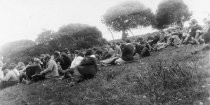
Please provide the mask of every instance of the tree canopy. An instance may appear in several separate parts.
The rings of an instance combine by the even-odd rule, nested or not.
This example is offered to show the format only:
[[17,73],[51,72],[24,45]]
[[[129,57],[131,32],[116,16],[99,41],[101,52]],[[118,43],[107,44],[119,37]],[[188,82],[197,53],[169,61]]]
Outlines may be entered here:
[[157,20],[156,28],[161,29],[166,28],[168,25],[179,22],[180,21],[185,21],[189,20],[192,14],[190,12],[187,5],[182,1],[184,0],[165,0],[159,4],[158,7],[157,11],[156,12],[156,22]]
[[5,62],[17,62],[21,61],[26,63],[31,57],[35,57],[45,53],[52,54],[56,51],[62,51],[66,48],[67,48],[72,51],[75,50],[85,49],[105,45],[106,41],[103,37],[102,39],[102,34],[100,30],[96,27],[83,24],[70,24],[61,27],[58,32],[53,32],[49,30],[46,30],[40,33],[35,41],[37,42],[35,43],[34,41],[28,40],[22,40],[9,43],[5,44],[1,50],[1,55],[3,55],[5,59]]
[[45,43],[45,44],[51,40],[53,39],[53,31],[49,30],[46,30],[41,33],[37,35],[39,36],[34,40],[39,44]]
[[89,25],[77,23],[70,23],[72,24],[64,25],[61,27],[60,28],[58,31],[59,34],[64,35],[73,35],[73,34],[78,32],[91,26],[89,26]]
[[102,20],[105,25],[112,28],[115,31],[124,31],[133,28],[137,28],[139,26],[143,26],[145,27],[151,25],[154,20],[154,15],[149,8],[145,7],[142,3],[135,1],[129,1],[115,6],[107,10],[107,11],[104,15]]

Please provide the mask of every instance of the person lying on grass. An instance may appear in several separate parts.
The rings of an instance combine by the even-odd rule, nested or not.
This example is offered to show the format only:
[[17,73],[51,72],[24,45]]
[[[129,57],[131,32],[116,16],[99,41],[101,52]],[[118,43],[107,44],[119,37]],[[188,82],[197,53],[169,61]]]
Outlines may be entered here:
[[3,78],[0,78],[1,83],[0,84],[0,89],[6,88],[6,87],[15,85],[16,84],[19,82],[19,75],[20,75],[16,68],[15,69],[16,65],[17,64],[12,63],[9,65],[9,69],[6,69],[2,71],[6,74],[5,75]]

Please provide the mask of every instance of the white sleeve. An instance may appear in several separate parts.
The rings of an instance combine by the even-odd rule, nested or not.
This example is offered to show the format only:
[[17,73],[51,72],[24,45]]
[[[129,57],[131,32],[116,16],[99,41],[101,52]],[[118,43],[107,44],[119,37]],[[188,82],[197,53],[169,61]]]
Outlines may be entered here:
[[10,81],[8,80],[12,77],[12,73],[13,72],[9,71],[2,80],[5,81]]
[[72,63],[70,68],[77,68],[75,67],[79,66],[83,59],[83,57],[76,57],[72,62]]
[[0,79],[3,79],[4,78],[4,74],[2,70],[0,70]]

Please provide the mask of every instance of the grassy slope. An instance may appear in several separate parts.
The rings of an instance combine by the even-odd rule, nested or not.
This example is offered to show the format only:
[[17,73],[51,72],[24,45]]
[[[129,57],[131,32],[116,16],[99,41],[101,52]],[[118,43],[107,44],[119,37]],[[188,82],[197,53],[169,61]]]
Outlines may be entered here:
[[[29,85],[22,84],[5,89],[0,92],[0,105],[8,105],[6,104],[15,105],[22,105],[26,104],[35,105],[64,105],[77,104],[84,105],[82,104],[93,105],[110,105],[114,104],[125,105],[152,105],[155,103],[151,96],[151,92],[149,92],[147,88],[142,85],[144,83],[149,84],[149,81],[147,81],[148,75],[149,65],[155,63],[159,59],[166,60],[166,62],[170,62],[174,58],[182,67],[189,67],[195,64],[199,64],[197,70],[202,71],[208,69],[209,67],[207,64],[209,63],[206,57],[207,52],[199,53],[194,55],[190,54],[196,50],[202,48],[198,46],[183,46],[185,47],[178,48],[170,47],[172,48],[167,48],[162,51],[153,53],[151,57],[144,58],[135,62],[119,66],[102,67],[96,77],[95,79],[87,80],[72,87],[69,86],[68,80],[49,80],[43,81]],[[184,105],[191,104],[195,100],[201,100],[206,96],[202,94],[203,90],[204,89],[200,89],[201,85],[205,85],[202,83],[188,88],[192,88],[193,89],[183,88],[176,90],[165,92],[166,100],[164,104],[169,105]],[[193,94],[189,92],[193,90],[197,93],[191,97],[188,95],[184,96],[184,94]],[[171,94],[170,96],[175,96],[173,95],[178,93],[179,95],[175,97],[168,97],[171,99],[167,99],[167,94]],[[180,99],[174,99],[178,97]]]

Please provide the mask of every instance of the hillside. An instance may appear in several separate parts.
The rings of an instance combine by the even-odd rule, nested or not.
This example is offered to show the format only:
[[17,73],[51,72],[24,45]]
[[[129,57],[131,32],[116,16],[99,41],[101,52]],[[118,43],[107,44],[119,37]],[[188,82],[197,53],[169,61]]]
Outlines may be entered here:
[[[207,89],[208,87],[205,80],[209,77],[208,72],[209,66],[209,52],[205,51],[199,52],[199,50],[203,48],[200,46],[184,46],[179,48],[169,47],[161,51],[152,53],[152,56],[140,59],[135,62],[119,66],[101,67],[96,77],[96,78],[82,82],[76,85],[71,87],[68,80],[48,80],[35,83],[28,85],[20,84],[16,86],[10,87],[0,91],[0,105],[86,105],[153,105],[192,105],[197,103],[202,102],[206,103],[206,99],[209,95]],[[169,74],[175,74],[177,75],[172,75],[173,79],[165,79],[170,77]],[[161,73],[165,74],[163,79]],[[173,73],[169,70],[174,70]],[[164,79],[165,82],[161,81]],[[173,83],[170,85],[166,85],[168,84]],[[135,58],[138,59],[138,56]]]

